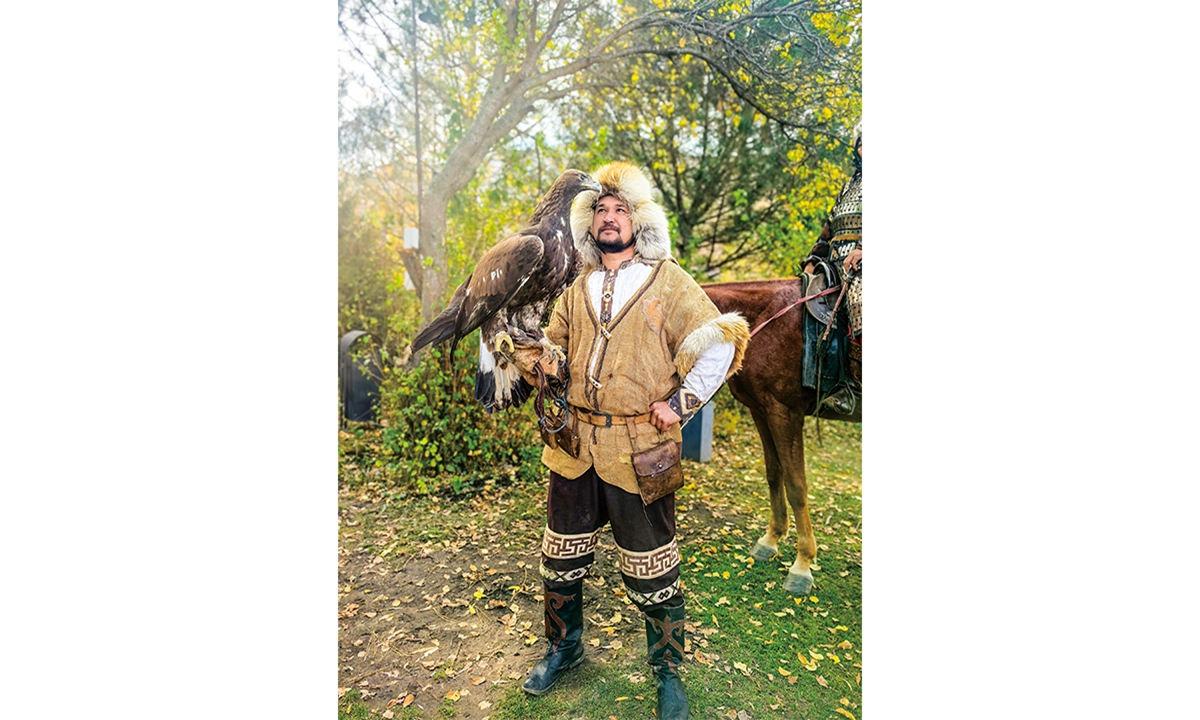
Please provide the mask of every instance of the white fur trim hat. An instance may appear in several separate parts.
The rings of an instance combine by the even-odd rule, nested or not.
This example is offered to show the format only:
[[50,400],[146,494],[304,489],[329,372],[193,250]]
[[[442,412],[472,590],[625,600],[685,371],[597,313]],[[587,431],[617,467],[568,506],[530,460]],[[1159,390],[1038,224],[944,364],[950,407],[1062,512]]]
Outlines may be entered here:
[[593,171],[592,177],[600,183],[604,192],[584,191],[575,196],[571,213],[571,227],[575,245],[582,257],[585,269],[592,269],[601,266],[600,254],[591,231],[595,207],[600,197],[611,194],[619,198],[630,209],[630,219],[637,253],[647,260],[663,260],[671,257],[671,244],[669,236],[669,225],[665,212],[653,199],[654,186],[638,167],[624,162],[612,162]]

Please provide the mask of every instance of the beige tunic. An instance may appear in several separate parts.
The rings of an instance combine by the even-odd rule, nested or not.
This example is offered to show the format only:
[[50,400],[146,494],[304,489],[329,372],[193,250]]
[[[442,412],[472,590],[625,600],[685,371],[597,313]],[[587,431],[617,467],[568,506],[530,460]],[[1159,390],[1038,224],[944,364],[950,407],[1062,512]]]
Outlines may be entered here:
[[[727,375],[737,371],[749,332],[741,317],[722,316],[701,288],[673,259],[645,263],[655,265],[652,273],[604,329],[588,297],[586,272],[558,300],[545,333],[550,340],[566,349],[571,378],[566,399],[571,406],[618,416],[632,416],[648,413],[650,404],[674,395],[697,357],[714,342],[735,342],[735,357]],[[637,423],[634,442],[625,422],[604,428],[573,420],[581,441],[578,460],[557,449],[544,448],[542,459],[549,469],[572,480],[594,466],[601,480],[636,495],[638,489],[630,458],[632,451],[641,452],[669,440],[682,441],[679,424],[662,434],[649,422]]]

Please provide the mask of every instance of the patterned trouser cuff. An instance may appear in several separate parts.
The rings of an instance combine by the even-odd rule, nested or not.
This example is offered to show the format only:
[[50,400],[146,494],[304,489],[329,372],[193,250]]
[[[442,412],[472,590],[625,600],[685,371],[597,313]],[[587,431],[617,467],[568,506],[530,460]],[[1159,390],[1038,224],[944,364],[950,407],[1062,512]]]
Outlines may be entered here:
[[560,534],[553,531],[547,526],[544,530],[542,545],[542,552],[545,557],[560,560],[567,560],[582,557],[594,551],[598,542],[598,530],[589,533],[570,535]]
[[544,563],[539,566],[539,572],[543,579],[549,583],[572,583],[588,575],[590,569],[590,565],[570,570],[560,571],[549,568],[547,568]]
[[672,539],[669,543],[653,550],[642,552],[630,551],[618,546],[620,571],[626,575],[641,580],[653,580],[667,574],[679,565],[680,557],[676,540]]
[[634,603],[641,608],[662,603],[677,595],[681,594],[680,584],[678,579],[669,586],[660,590],[647,594],[643,594],[626,585],[625,589],[627,594]]

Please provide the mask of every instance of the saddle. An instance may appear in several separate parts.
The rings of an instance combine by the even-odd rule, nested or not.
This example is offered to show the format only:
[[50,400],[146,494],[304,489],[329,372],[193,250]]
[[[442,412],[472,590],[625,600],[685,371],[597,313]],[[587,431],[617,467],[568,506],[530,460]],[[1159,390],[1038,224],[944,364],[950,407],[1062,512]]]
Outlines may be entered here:
[[[850,385],[850,354],[856,350],[846,335],[850,321],[844,296],[839,307],[838,300],[841,290],[806,301],[807,312],[804,317],[802,369],[802,384],[806,387],[816,389],[822,397]],[[840,281],[839,274],[831,264],[819,258],[810,258],[816,265],[813,275],[801,274],[804,295],[816,294],[829,287],[829,277],[836,283]],[[814,413],[825,417],[829,408],[818,408]]]
[[[803,295],[819,293],[830,286],[828,278],[834,278],[834,282],[840,282],[839,275],[832,265],[826,259],[810,258],[816,266],[813,275],[801,275],[806,279],[807,287],[803,288]],[[829,324],[839,293],[835,292],[815,298],[806,302],[806,307],[810,315],[823,326]],[[845,301],[840,311],[845,312]]]

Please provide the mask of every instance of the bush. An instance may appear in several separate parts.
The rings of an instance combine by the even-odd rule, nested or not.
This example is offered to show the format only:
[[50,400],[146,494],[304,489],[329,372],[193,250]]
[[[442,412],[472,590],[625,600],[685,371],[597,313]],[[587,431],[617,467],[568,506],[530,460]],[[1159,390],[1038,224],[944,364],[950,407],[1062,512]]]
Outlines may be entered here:
[[502,483],[540,480],[544,472],[540,460],[542,448],[530,402],[490,416],[474,396],[474,381],[477,364],[472,334],[457,346],[452,359],[447,356],[448,347],[432,348],[412,372],[394,368],[385,375],[380,408],[383,421],[382,445],[383,457],[395,482],[423,493],[449,489],[458,492],[494,481]]

